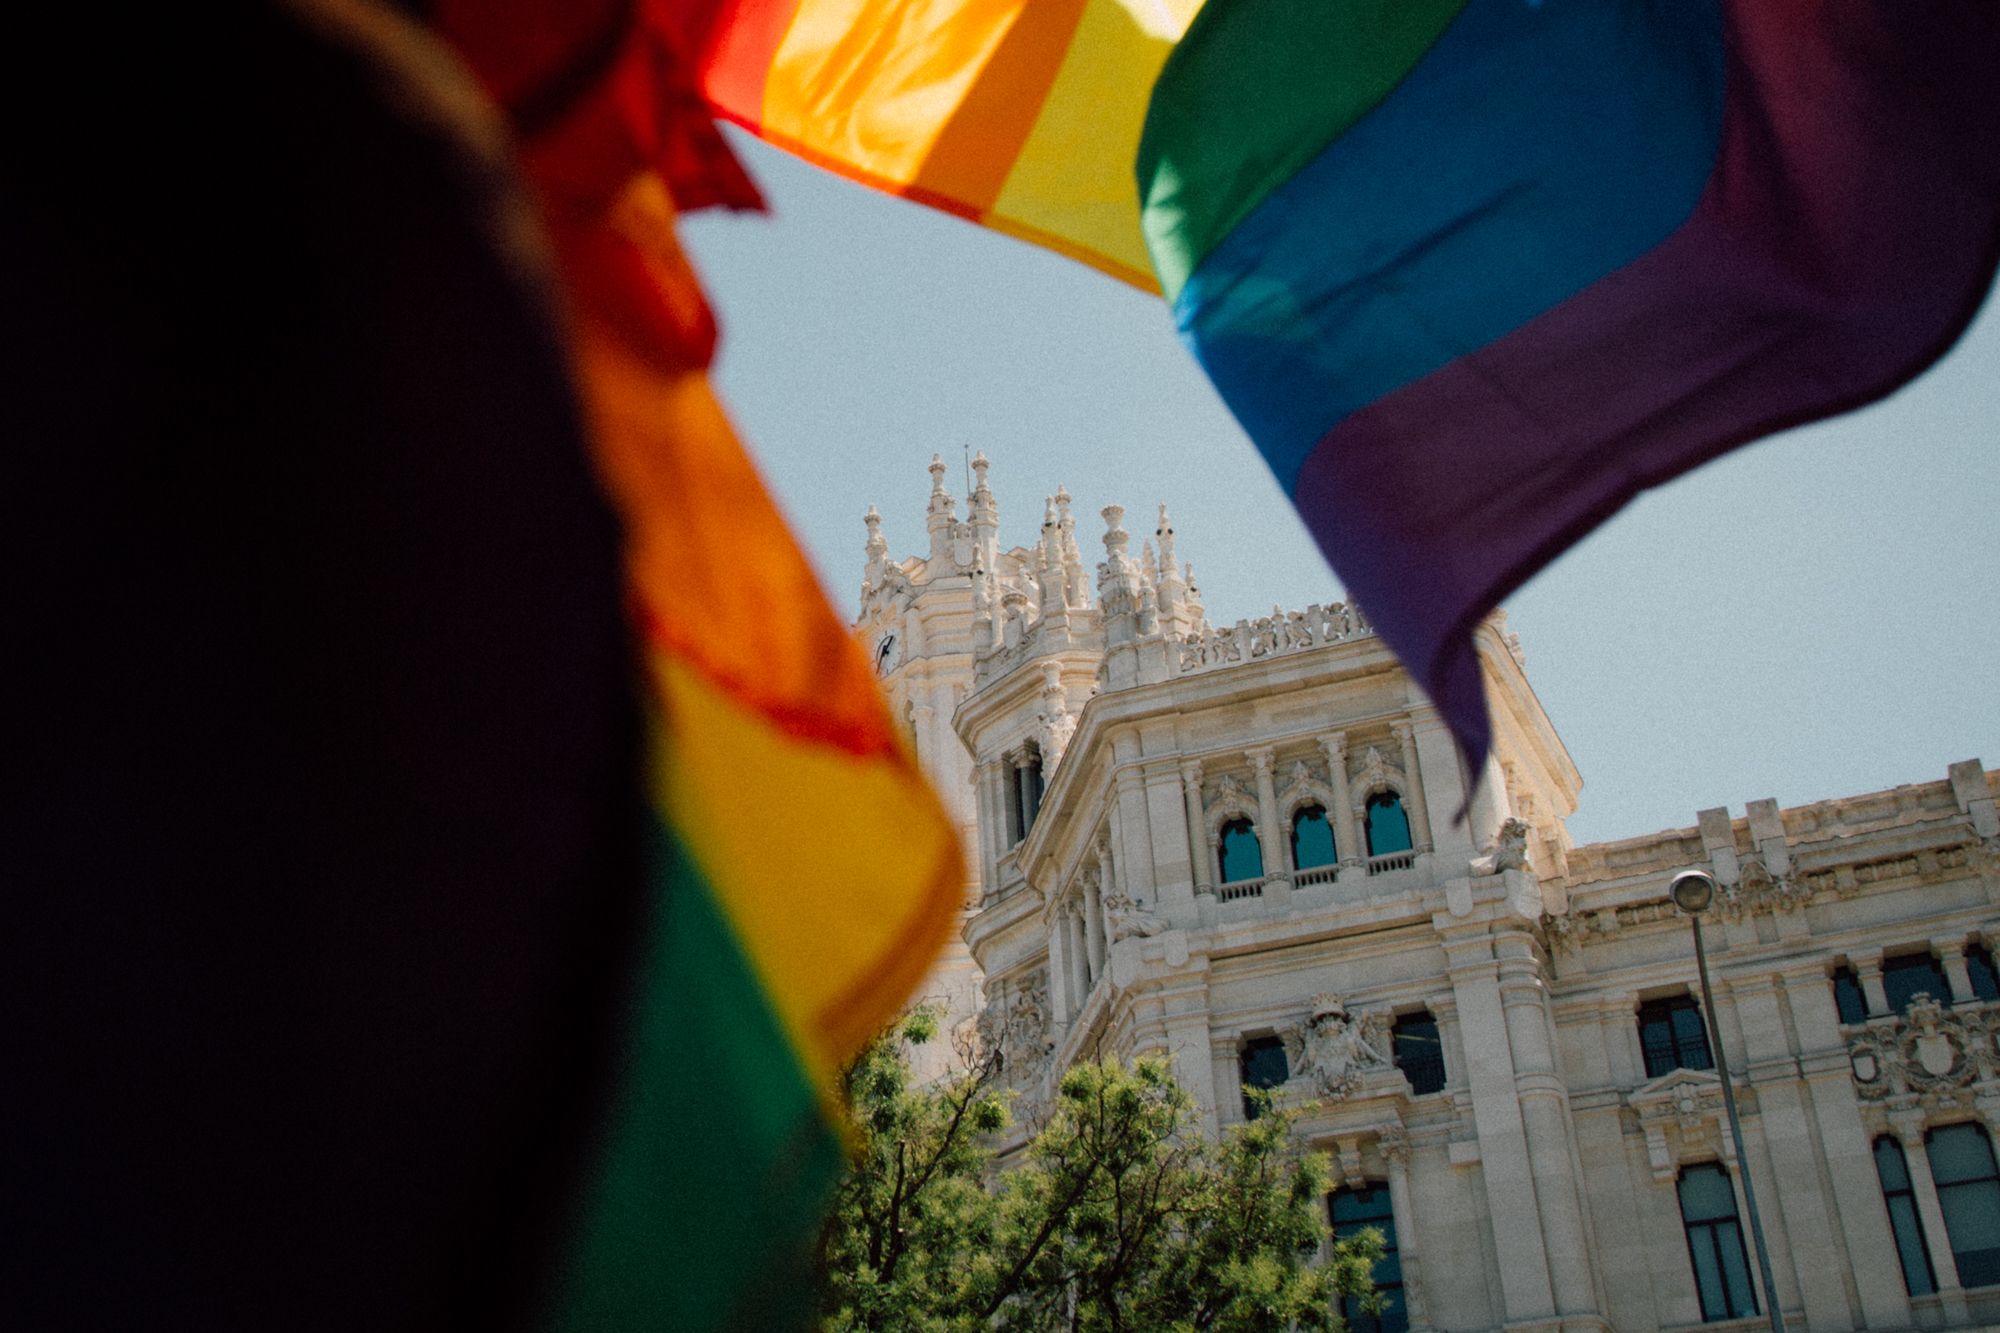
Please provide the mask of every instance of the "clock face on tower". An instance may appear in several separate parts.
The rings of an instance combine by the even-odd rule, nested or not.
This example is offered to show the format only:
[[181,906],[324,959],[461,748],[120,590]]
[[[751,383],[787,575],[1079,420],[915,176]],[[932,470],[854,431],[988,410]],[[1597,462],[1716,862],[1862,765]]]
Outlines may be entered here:
[[879,675],[885,675],[898,664],[900,657],[897,634],[890,632],[880,640],[875,653],[875,669]]

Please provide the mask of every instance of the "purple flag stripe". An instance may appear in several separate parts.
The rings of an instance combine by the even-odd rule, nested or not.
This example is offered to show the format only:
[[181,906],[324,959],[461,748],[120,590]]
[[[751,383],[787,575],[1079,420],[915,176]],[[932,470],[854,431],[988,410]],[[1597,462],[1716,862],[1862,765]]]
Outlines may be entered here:
[[1449,720],[1477,774],[1491,737],[1471,634],[1491,607],[1642,490],[1761,435],[1863,405],[1898,388],[1938,358],[1963,331],[1990,285],[2000,247],[2000,83],[1987,64],[2000,46],[2000,2],[1732,0],[1726,15],[1730,48],[1723,140],[1715,171],[1692,217],[1658,247],[1510,334],[1347,417],[1318,444],[1302,471],[1295,495],[1302,515],[1346,584]]

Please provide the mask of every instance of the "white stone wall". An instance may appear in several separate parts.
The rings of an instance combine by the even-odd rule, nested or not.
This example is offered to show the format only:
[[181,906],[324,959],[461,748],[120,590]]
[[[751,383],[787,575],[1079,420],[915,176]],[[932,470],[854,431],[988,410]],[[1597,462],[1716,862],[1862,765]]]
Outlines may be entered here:
[[[1636,1014],[1646,1000],[1697,993],[1690,926],[1668,903],[1667,881],[1688,866],[1715,874],[1723,894],[1706,927],[1722,1048],[1739,1091],[1747,1156],[1788,1324],[1813,1330],[1983,1327],[2000,1321],[2000,1288],[1958,1288],[1934,1194],[1918,1181],[1940,1292],[1912,1300],[1905,1292],[1871,1155],[1877,1134],[1899,1135],[1919,1177],[1925,1128],[1968,1119],[2000,1132],[2000,1006],[1973,1003],[1963,948],[2000,934],[2000,778],[1969,760],[1937,782],[1781,810],[1772,801],[1700,812],[1689,827],[1578,848],[1563,827],[1582,782],[1526,681],[1522,655],[1498,616],[1478,634],[1496,721],[1494,756],[1475,791],[1439,716],[1354,609],[1334,603],[1212,625],[1178,563],[1179,539],[1164,516],[1134,557],[1122,510],[1108,506],[1095,586],[1084,581],[1066,495],[1044,504],[1041,541],[1003,551],[983,466],[963,524],[938,483],[926,514],[932,553],[892,566],[872,538],[861,631],[922,643],[887,672],[892,696],[911,709],[920,758],[962,805],[975,860],[962,953],[940,969],[961,1007],[979,986],[1008,1007],[996,1029],[1030,1105],[1066,1065],[1097,1050],[1170,1052],[1213,1133],[1242,1119],[1236,1056],[1246,1038],[1277,1033],[1290,1043],[1303,1134],[1332,1155],[1340,1178],[1391,1186],[1414,1328],[1676,1330],[1701,1323],[1674,1181],[1684,1165],[1722,1161],[1743,1188],[1712,1072],[1645,1075]],[[1883,1014],[1882,961],[1913,948],[1937,953],[1957,1003],[1909,1019]],[[1392,1016],[1423,1008],[1437,1020],[1447,1073],[1443,1090],[1419,1096],[1386,1056]],[[1330,873],[1294,871],[1285,834],[1290,811],[1309,794],[1333,815],[1341,863]],[[1416,846],[1408,856],[1367,858],[1360,846],[1360,806],[1384,784],[1405,798]],[[1005,771],[1032,748],[1048,757],[1043,813],[1017,846],[1005,834]],[[1261,881],[1220,884],[1215,830],[1236,813],[1255,819],[1265,856]],[[1852,965],[1879,1012],[1865,1024],[1841,1027],[1828,980],[1840,963]]]

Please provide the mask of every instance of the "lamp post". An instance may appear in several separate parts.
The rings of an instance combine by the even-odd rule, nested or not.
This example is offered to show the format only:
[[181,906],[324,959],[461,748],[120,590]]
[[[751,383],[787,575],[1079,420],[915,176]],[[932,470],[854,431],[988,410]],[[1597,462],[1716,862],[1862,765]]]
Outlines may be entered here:
[[1703,1017],[1721,1087],[1722,1096],[1741,1177],[1750,1228],[1758,1260],[1769,1323],[1773,1333],[1783,1333],[1785,1326],[1775,1288],[1773,1272],[1762,1226],[1730,1076],[1720,1037],[1703,941],[1701,915],[1712,905],[1717,884],[1709,874],[1698,870],[1685,870],[1674,877],[1669,891],[1677,908],[1691,920],[1703,1005]]

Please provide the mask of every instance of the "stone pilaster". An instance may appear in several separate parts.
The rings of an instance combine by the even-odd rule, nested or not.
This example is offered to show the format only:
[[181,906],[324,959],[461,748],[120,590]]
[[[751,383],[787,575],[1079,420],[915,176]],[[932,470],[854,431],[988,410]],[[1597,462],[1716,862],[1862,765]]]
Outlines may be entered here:
[[1445,942],[1467,1068],[1467,1076],[1499,1274],[1504,1324],[1549,1319],[1557,1314],[1542,1226],[1526,1224],[1526,1218],[1538,1215],[1536,1175],[1531,1162],[1498,973],[1490,939],[1479,935]]
[[1214,891],[1214,869],[1210,864],[1202,797],[1202,763],[1191,759],[1181,762],[1180,773],[1183,789],[1188,842],[1192,859],[1195,894],[1212,896]]
[[1405,793],[1415,849],[1420,852],[1430,852],[1433,847],[1429,809],[1425,794],[1417,746],[1412,725],[1406,720],[1398,720],[1391,725],[1400,750],[1400,760],[1408,789]]
[[1258,829],[1264,873],[1267,879],[1288,876],[1288,861],[1282,841],[1274,776],[1274,752],[1268,747],[1246,752],[1246,757],[1253,771],[1258,813]]
[[1963,937],[1948,937],[1933,940],[1933,950],[1945,974],[1952,993],[1948,998],[1951,1004],[1970,1003],[1975,999],[1965,953],[1965,943]]
[[1514,1076],[1546,1247],[1548,1276],[1558,1312],[1565,1315],[1596,1313],[1598,1304],[1589,1258],[1593,1245],[1582,1208],[1579,1184],[1574,1174],[1566,1091],[1555,1062],[1552,1027],[1540,971],[1525,934],[1496,939],[1496,948],[1508,952],[1498,963],[1497,978],[1514,1070]]
[[1430,1326],[1422,1279],[1424,1257],[1421,1245],[1421,1231],[1412,1205],[1409,1172],[1410,1147],[1407,1134],[1400,1126],[1385,1131],[1379,1136],[1378,1146],[1384,1159],[1398,1239],[1400,1265],[1403,1273],[1405,1310],[1411,1333],[1426,1333]]
[[1327,758],[1330,782],[1335,808],[1328,813],[1333,822],[1337,856],[1342,867],[1361,867],[1365,861],[1365,849],[1356,823],[1347,765],[1347,743],[1344,735],[1337,733],[1321,737],[1319,743]]

